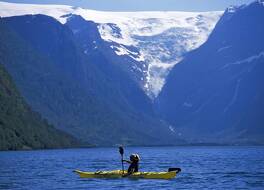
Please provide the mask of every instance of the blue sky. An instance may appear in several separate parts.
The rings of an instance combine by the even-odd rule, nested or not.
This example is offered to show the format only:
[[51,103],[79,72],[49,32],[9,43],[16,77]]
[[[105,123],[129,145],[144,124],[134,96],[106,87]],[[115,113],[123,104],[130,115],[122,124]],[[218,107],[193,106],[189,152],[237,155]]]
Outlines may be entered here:
[[21,3],[32,3],[37,4],[35,3],[44,4],[64,4],[83,7],[86,8],[98,10],[117,11],[170,11],[168,10],[175,11],[203,11],[222,10],[231,5],[239,5],[252,2],[255,0],[1,0],[3,1]]

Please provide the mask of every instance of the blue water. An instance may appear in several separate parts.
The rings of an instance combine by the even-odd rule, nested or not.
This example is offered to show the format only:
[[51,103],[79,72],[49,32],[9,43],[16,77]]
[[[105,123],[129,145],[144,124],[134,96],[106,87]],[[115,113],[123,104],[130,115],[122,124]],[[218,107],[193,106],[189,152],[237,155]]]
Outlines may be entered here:
[[183,169],[174,180],[148,180],[144,179],[134,180],[124,178],[120,179],[82,179],[71,171],[78,169],[90,171],[121,169],[120,156],[117,148],[101,148],[79,149],[48,150],[32,151],[0,152],[0,189],[94,189],[98,190],[107,189],[120,189],[124,190],[133,189],[230,189],[264,189],[264,147],[135,147],[125,148],[125,153],[128,158],[130,153],[137,153],[141,154],[140,170],[145,171],[164,171],[171,167],[179,167]]

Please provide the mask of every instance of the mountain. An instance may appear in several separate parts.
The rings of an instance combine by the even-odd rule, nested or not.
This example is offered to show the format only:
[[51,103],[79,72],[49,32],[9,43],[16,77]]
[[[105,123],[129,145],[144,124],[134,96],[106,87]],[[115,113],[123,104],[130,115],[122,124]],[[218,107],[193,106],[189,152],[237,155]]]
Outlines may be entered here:
[[[100,51],[108,60],[118,66],[134,80],[152,100],[156,98],[163,86],[166,77],[174,65],[184,58],[186,53],[198,47],[207,40],[208,35],[210,34],[216,23],[223,13],[222,11],[214,12],[122,12],[107,12],[97,11],[62,5],[42,5],[20,4],[0,2],[0,16],[4,17],[17,16],[28,14],[42,14],[51,16],[65,25],[70,15],[78,15],[87,21],[94,21],[96,28],[94,28],[95,33],[99,34],[105,51]],[[79,33],[76,28],[73,33]],[[89,50],[90,46],[85,47]]]
[[[98,69],[102,72],[104,78],[108,78],[108,83],[111,83],[111,86],[115,86],[118,90],[120,94],[124,98],[121,98],[125,100],[124,104],[134,110],[143,113],[154,114],[151,102],[142,89],[139,88],[136,82],[131,79],[117,64],[117,60],[112,58],[116,56],[112,50],[108,45],[101,37],[99,33],[97,28],[97,24],[91,21],[84,20],[81,16],[75,15],[70,15],[65,25],[69,27],[73,31],[74,37],[79,45],[82,47],[84,55],[87,59],[88,62],[95,64]],[[116,97],[111,97],[109,94],[108,98],[112,98],[111,101],[115,101]],[[103,91],[99,94],[104,94],[105,92]],[[104,86],[101,88],[106,88],[104,83]],[[123,63],[126,61],[122,59]]]
[[[80,43],[78,35],[75,35],[68,25],[64,25],[53,18],[45,15],[26,15],[3,18],[0,20],[3,26],[0,35],[0,48],[2,62],[12,76],[21,93],[33,110],[38,112],[46,119],[57,128],[65,131],[73,135],[80,140],[86,143],[98,145],[115,145],[113,144],[141,145],[170,144],[178,141],[167,125],[156,117],[153,110],[151,102],[140,87],[131,79],[120,70],[120,68],[112,64],[99,52],[90,50],[91,53],[86,54],[84,49]],[[92,29],[89,34],[85,31],[83,34],[88,36],[94,34]],[[92,23],[87,22],[88,27]]]
[[264,112],[263,108],[264,104],[264,87],[262,83],[264,80],[264,37],[263,39],[264,27],[263,23],[264,15],[264,1],[255,1],[253,3],[239,7],[231,7],[227,9],[206,42],[200,47],[188,54],[184,60],[174,66],[167,79],[163,90],[155,102],[156,107],[161,116],[172,124],[176,131],[191,142],[212,143],[255,144],[264,144]]
[[76,139],[73,138],[69,135],[56,129],[47,123],[47,121],[42,119],[38,113],[32,111],[30,107],[26,103],[17,90],[11,78],[4,68],[2,64],[0,64],[0,150],[10,150],[29,149],[52,148],[61,148],[78,146],[79,145]]

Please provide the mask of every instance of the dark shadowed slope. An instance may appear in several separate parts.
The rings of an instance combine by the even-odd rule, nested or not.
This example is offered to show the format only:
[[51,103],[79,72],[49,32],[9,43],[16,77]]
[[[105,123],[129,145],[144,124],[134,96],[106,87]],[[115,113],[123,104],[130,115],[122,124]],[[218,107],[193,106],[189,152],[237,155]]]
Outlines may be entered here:
[[220,20],[206,43],[199,48],[192,52],[180,63],[175,66],[168,77],[167,82],[158,98],[156,102],[156,107],[163,118],[169,121],[180,132],[191,141],[198,142],[231,143],[245,144],[264,143],[264,87],[263,83],[264,79],[264,26],[263,22],[264,16],[264,5],[262,1],[257,1],[249,5],[236,8],[228,8]]
[[32,111],[20,95],[10,77],[4,68],[2,64],[0,64],[0,150],[8,150],[29,149],[52,148],[61,148],[77,146],[78,144],[76,140],[69,135],[56,129],[47,123],[47,121],[42,119],[38,113]]

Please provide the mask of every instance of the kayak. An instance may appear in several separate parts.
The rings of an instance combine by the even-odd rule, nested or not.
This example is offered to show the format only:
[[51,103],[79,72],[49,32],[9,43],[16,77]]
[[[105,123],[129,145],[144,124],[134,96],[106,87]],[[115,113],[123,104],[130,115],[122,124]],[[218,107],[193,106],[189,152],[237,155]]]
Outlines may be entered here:
[[[126,177],[129,177],[127,178],[146,179],[171,179],[177,176],[175,175],[181,171],[181,169],[179,168],[171,168],[166,172],[136,172]],[[104,171],[88,172],[77,170],[73,171],[78,174],[82,178],[121,178],[128,173],[127,172],[127,171],[118,170],[108,171]]]

